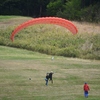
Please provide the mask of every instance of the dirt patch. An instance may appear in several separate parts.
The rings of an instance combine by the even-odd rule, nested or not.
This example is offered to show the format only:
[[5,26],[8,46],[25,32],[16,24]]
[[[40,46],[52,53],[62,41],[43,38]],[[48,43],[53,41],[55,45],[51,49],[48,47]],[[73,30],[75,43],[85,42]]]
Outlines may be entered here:
[[78,30],[78,33],[88,33],[89,34],[90,33],[94,34],[97,33],[95,34],[99,33],[100,35],[100,24],[91,23],[83,22],[72,22],[77,26]]
[[23,17],[21,18],[14,18],[7,20],[3,20],[5,21],[0,22],[0,29],[4,29],[7,28],[11,26],[18,26],[18,25],[31,19],[33,18],[29,18],[25,17],[26,18]]

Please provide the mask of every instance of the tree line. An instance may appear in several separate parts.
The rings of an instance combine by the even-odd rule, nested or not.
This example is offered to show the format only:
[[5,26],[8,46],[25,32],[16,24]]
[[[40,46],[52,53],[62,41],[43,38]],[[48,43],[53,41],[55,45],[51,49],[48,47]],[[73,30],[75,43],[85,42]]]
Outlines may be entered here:
[[86,21],[93,22],[99,22],[100,20],[100,0],[0,0],[0,15],[15,15],[28,16],[35,17],[52,16],[56,16],[72,20]]

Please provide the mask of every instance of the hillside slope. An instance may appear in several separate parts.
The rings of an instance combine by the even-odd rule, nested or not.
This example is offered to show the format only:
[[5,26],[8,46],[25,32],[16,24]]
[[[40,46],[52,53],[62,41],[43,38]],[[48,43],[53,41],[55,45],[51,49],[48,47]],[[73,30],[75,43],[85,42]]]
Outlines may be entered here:
[[42,24],[29,27],[26,28],[19,32],[15,37],[15,41],[13,42],[10,41],[10,37],[11,33],[14,29],[16,27],[20,24],[28,20],[32,19],[33,18],[23,17],[19,17],[3,18],[3,16],[0,20],[0,44],[3,45],[9,46],[26,49],[43,53],[53,55],[63,56],[68,57],[74,57],[90,59],[100,59],[100,29],[99,27],[100,25],[98,24],[83,22],[77,22],[73,21],[73,22],[76,26],[78,29],[78,33],[77,35],[73,35],[66,29],[62,27],[55,25],[48,25]]

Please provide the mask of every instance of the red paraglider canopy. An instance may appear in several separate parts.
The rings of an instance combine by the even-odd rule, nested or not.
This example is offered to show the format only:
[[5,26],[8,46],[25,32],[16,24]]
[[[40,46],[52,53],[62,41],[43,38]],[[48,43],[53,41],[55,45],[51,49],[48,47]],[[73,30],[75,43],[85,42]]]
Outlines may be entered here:
[[25,22],[21,24],[16,28],[14,30],[11,35],[11,40],[13,41],[14,40],[14,36],[21,30],[24,28],[25,28],[32,25],[39,24],[54,24],[62,26],[66,28],[72,32],[74,34],[76,34],[78,31],[75,25],[70,21],[62,18],[54,17],[42,17],[40,18],[36,18]]

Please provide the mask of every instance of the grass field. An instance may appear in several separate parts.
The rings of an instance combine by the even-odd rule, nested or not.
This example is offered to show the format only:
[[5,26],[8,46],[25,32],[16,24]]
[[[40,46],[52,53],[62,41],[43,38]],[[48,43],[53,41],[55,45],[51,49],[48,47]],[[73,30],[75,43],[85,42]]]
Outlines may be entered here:
[[[100,61],[93,60],[89,60],[77,59],[54,56],[54,60],[51,60],[52,56],[48,55],[46,55],[35,52],[19,49],[1,46],[0,47],[0,100],[84,100],[87,98],[84,98],[83,93],[83,88],[84,82],[87,82],[89,84],[90,88],[89,94],[89,98],[86,99],[88,100],[100,100]],[[53,77],[54,83],[55,84],[51,84],[51,82],[49,82],[48,86],[45,86],[45,82],[44,80],[46,73],[51,71],[51,69],[54,73]],[[28,79],[31,78],[31,80]]]

